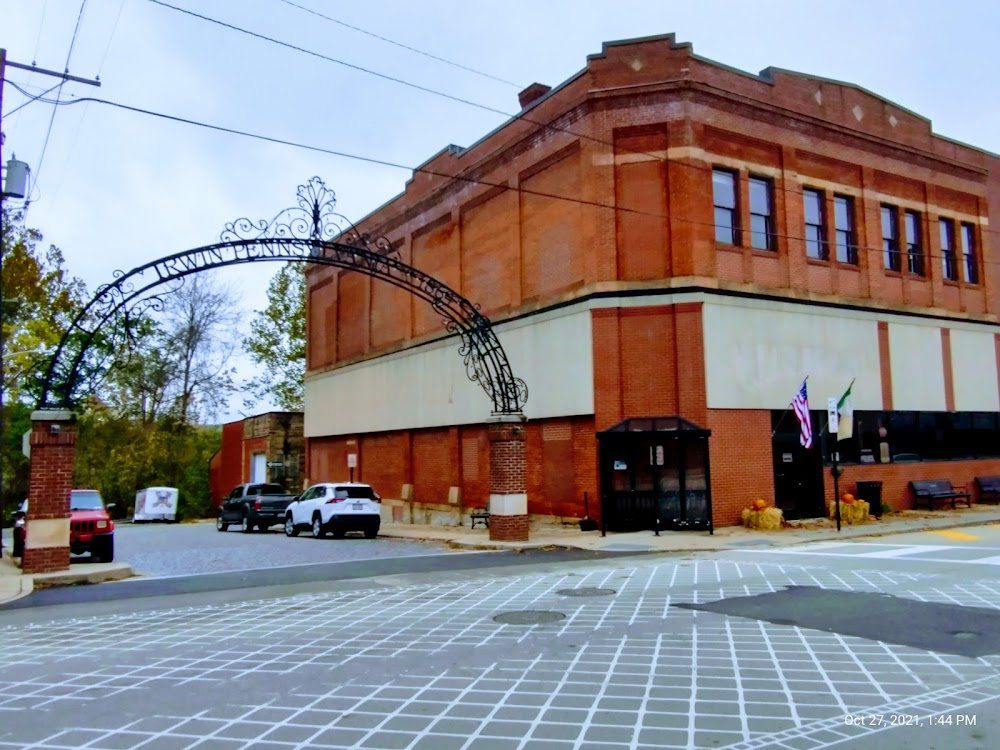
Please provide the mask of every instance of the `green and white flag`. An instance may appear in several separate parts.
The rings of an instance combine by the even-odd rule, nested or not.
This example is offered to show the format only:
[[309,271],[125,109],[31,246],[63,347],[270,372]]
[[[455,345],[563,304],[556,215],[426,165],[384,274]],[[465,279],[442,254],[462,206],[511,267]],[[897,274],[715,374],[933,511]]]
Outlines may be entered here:
[[854,379],[839,400],[837,404],[837,409],[839,416],[839,422],[837,436],[838,441],[853,437],[853,408],[850,400],[851,390],[853,386]]

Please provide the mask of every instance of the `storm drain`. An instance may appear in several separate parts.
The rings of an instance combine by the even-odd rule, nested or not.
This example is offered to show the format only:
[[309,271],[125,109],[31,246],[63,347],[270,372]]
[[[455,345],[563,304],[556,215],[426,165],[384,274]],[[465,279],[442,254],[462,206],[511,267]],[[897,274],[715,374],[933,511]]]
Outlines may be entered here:
[[615,595],[617,591],[613,589],[594,587],[580,587],[578,588],[564,589],[556,591],[557,594],[570,597],[595,597]]
[[494,621],[500,624],[525,625],[547,624],[557,622],[565,619],[566,615],[560,612],[548,611],[541,611],[525,610],[502,613],[493,617]]

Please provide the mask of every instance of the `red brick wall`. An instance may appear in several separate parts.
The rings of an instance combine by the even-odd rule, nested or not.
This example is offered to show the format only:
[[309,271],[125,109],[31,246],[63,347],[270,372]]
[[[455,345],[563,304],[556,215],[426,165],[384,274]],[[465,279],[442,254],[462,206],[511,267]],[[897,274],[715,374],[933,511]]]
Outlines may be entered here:
[[[854,465],[844,466],[839,482],[839,491],[856,493],[855,482],[877,480],[883,481],[882,500],[896,510],[908,510],[913,508],[913,495],[908,485],[909,481],[948,479],[955,485],[965,485],[973,495],[972,502],[978,502],[974,480],[975,476],[987,476],[1000,475],[1000,459],[982,459],[965,461],[952,461],[888,464]],[[825,490],[827,502],[834,500],[833,483],[830,468],[826,467],[824,471]]]
[[619,209],[615,214],[617,234],[616,245],[618,252],[618,278],[629,280],[646,280],[663,279],[670,275],[669,241],[667,217],[667,163],[657,155],[666,153],[667,135],[664,124],[653,130],[624,129],[615,131],[615,204]]
[[400,498],[403,484],[409,483],[410,469],[409,436],[406,432],[395,431],[360,436],[360,453],[365,459],[363,468],[359,460],[359,468],[364,470],[355,472],[356,480],[370,484],[380,496],[391,498]]
[[459,431],[457,427],[420,430],[412,432],[412,480],[415,502],[447,504],[449,487],[459,486],[460,469],[459,454]]
[[483,313],[490,316],[515,306],[521,299],[521,278],[518,223],[518,198],[514,191],[500,189],[491,191],[464,207],[461,214],[461,292],[472,302],[480,305]]
[[708,426],[712,432],[709,442],[713,515],[714,523],[719,526],[736,525],[742,523],[741,512],[757,497],[763,498],[774,504],[774,487],[771,439],[771,416],[769,410],[746,410],[708,409]]
[[[449,213],[429,225],[413,236],[412,245],[412,265],[455,290],[459,287],[460,274],[459,269],[459,229]],[[434,310],[429,303],[411,295],[414,337],[433,332],[443,332],[442,315]]]

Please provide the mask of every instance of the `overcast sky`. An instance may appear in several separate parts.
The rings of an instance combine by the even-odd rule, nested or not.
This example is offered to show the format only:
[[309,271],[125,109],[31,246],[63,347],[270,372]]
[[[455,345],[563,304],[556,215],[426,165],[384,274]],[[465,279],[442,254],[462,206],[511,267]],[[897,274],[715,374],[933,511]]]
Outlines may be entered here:
[[[418,2],[303,0],[163,0],[173,5],[357,66],[515,115],[518,90],[536,81],[555,86],[584,67],[587,54],[600,52],[602,42],[674,32],[700,55],[751,73],[773,66],[857,84],[931,120],[936,133],[1000,154],[1000,66],[997,62],[1000,4],[990,0],[779,2],[632,0],[509,0],[499,3],[465,0]],[[507,119],[502,115],[393,82],[178,12],[149,0],[0,0],[0,43],[12,61],[63,71],[85,78],[101,77],[101,88],[67,82],[59,94],[62,100],[93,96],[133,107],[413,167],[449,144],[468,145]],[[8,84],[3,93],[4,163],[14,153],[34,170],[28,222],[63,251],[68,268],[93,291],[118,269],[127,270],[160,257],[217,241],[224,224],[236,218],[268,219],[295,200],[295,188],[316,174],[337,192],[339,211],[356,220],[400,192],[411,172],[163,120],[95,102],[60,107],[32,101]],[[221,278],[241,288],[247,310],[260,307],[276,264],[257,264],[220,272]],[[58,83],[55,79],[8,67],[7,78],[36,95]],[[224,420],[238,418],[242,399],[236,398]],[[480,73],[429,58],[430,54]],[[375,37],[420,50],[425,56]]]

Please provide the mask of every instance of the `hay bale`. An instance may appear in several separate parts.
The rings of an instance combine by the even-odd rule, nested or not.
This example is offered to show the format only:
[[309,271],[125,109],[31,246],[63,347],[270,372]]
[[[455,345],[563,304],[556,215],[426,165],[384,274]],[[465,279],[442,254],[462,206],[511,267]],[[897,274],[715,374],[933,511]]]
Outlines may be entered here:
[[[841,519],[842,523],[851,524],[865,523],[871,520],[869,502],[861,500],[856,500],[852,503],[841,502],[840,507]],[[836,502],[830,501],[828,505],[829,518],[836,518]]]
[[742,511],[742,515],[743,525],[748,528],[764,530],[771,530],[780,529],[782,525],[783,515],[781,510],[775,507],[770,507],[763,510],[755,510],[747,508]]

